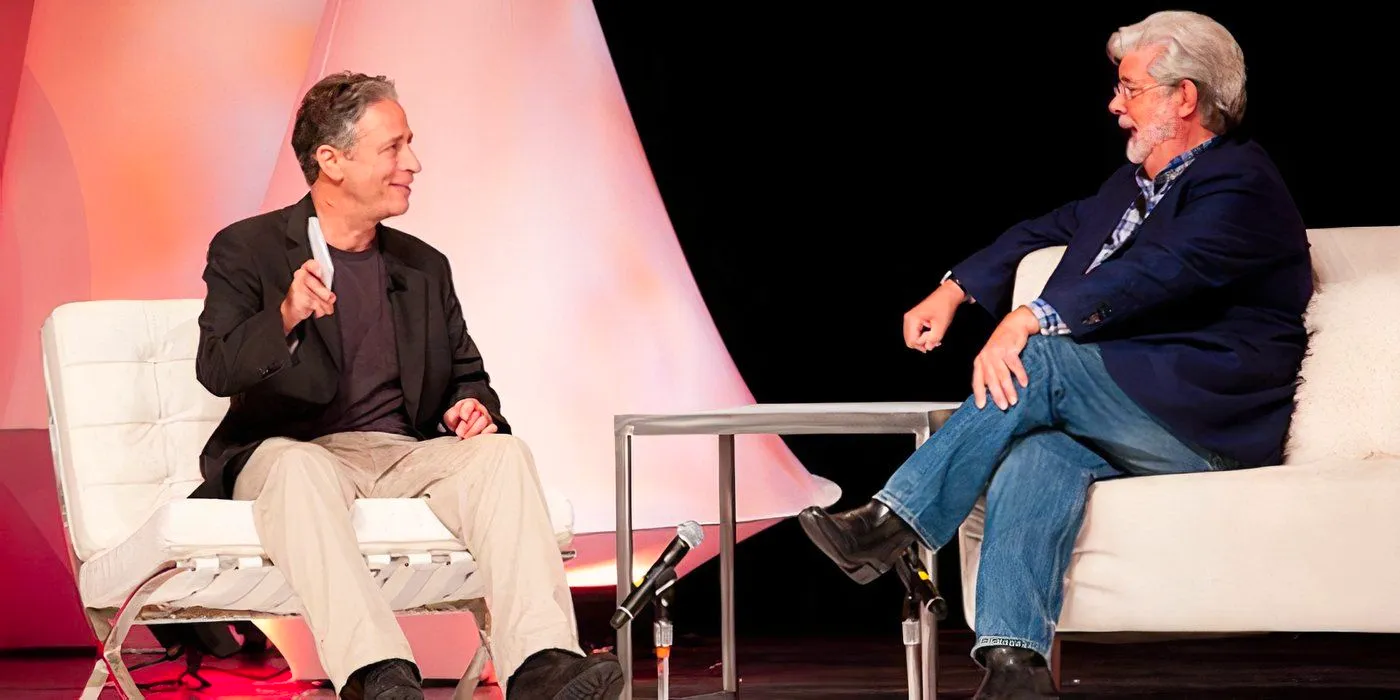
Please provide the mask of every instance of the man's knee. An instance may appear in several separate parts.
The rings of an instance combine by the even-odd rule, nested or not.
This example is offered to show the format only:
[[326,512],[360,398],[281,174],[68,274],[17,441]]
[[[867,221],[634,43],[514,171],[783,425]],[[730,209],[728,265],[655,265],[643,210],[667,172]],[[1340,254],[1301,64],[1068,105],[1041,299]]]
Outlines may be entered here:
[[331,491],[345,496],[338,459],[325,448],[315,444],[290,440],[280,440],[269,448],[274,452],[267,456],[271,462],[264,489],[275,482],[285,488],[307,488]]
[[1022,353],[1022,360],[1029,370],[1032,363],[1042,368],[1082,365],[1091,357],[1097,357],[1097,345],[1092,343],[1084,344],[1067,335],[1048,336],[1036,334],[1028,338],[1026,347]]
[[491,433],[492,434],[480,435],[473,439],[479,440],[490,446],[494,449],[512,451],[527,455],[529,454],[529,448],[527,443],[522,439],[514,435],[507,434]]
[[1048,462],[1046,452],[1052,440],[1048,436],[1052,434],[1047,431],[1028,435],[1012,444],[999,464],[988,488],[988,499],[995,499],[1007,490],[1013,489],[1033,478],[1036,472]]
[[526,441],[512,435],[492,434],[482,434],[460,441],[456,447],[458,459],[465,459],[460,464],[460,468],[470,472],[485,468],[498,475],[504,474],[521,476],[531,479],[536,479],[533,457]]
[[1074,341],[1066,336],[1049,336],[1037,334],[1028,337],[1026,346],[1022,352],[1021,357],[1023,363],[1029,371],[1033,366],[1040,367],[1051,366],[1066,352]]
[[493,433],[470,438],[470,441],[478,443],[471,447],[510,462],[533,462],[533,457],[528,445],[524,440],[513,435],[506,435]]

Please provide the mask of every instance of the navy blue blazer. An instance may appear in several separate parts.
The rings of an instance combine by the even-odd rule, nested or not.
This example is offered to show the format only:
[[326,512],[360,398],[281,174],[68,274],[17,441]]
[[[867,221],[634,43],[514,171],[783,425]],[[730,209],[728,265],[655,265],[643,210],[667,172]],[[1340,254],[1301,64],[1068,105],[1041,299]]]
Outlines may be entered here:
[[1228,137],[1195,158],[1128,242],[1091,273],[1084,273],[1138,194],[1134,165],[1124,165],[1094,195],[1010,228],[993,243],[953,268],[954,276],[977,302],[998,317],[1008,313],[1016,268],[1022,257],[1035,250],[1063,244],[1069,247],[1040,296],[1056,310],[1076,341],[1099,344],[1109,374],[1126,394],[1185,441],[1251,467],[1279,463],[1293,408],[1294,390],[1307,339],[1302,317],[1314,287],[1304,221],[1271,159],[1257,143]]

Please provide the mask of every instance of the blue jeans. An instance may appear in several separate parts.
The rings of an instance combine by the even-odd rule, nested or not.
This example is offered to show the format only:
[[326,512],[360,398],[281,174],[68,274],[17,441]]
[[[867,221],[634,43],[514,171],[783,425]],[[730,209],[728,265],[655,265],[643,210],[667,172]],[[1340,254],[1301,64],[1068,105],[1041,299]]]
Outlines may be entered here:
[[1063,601],[1063,581],[1083,517],[1088,488],[1095,481],[1117,477],[1209,471],[1234,466],[1229,461],[1183,443],[1123,393],[1107,373],[1097,347],[1065,337],[1032,336],[1020,356],[1029,378],[1029,387],[1017,387],[1018,403],[1004,412],[988,399],[985,409],[978,409],[971,398],[895,472],[876,497],[909,524],[928,547],[937,549],[949,541],[983,494],[987,497],[985,529],[977,584],[974,659],[982,647],[995,645],[1031,648],[1047,658]]

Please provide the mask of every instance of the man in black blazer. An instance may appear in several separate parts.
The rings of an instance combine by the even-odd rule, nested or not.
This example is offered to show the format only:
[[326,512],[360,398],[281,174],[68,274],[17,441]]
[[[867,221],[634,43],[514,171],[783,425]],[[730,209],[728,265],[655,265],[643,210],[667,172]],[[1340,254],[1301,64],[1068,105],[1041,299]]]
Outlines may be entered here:
[[330,680],[345,694],[390,700],[423,697],[411,650],[361,556],[347,510],[353,498],[421,496],[478,561],[497,630],[492,642],[495,667],[511,698],[598,698],[619,696],[623,678],[615,656],[581,653],[569,589],[530,451],[511,431],[462,316],[447,259],[430,245],[380,222],[406,212],[419,162],[411,146],[412,134],[391,81],[342,72],[323,79],[308,91],[298,111],[291,142],[311,191],[290,207],[242,220],[219,232],[211,241],[204,278],[207,285],[197,362],[198,380],[215,395],[231,397],[230,409],[201,454],[204,483],[195,496],[253,500],[258,537],[301,601]]

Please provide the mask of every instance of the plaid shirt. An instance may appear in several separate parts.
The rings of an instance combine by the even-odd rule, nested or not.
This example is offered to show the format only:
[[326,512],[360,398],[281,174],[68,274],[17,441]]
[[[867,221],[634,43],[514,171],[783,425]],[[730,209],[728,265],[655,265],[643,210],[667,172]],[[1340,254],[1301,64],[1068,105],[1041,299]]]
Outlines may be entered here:
[[[1153,179],[1146,178],[1141,168],[1137,171],[1136,180],[1141,192],[1121,218],[1110,238],[1086,270],[1085,274],[1091,272],[1125,244],[1142,224],[1173,184],[1198,155],[1217,143],[1218,137],[1209,140],[1175,158]],[[1039,321],[1042,335],[1064,335],[1070,332],[1056,311],[1045,300],[1037,298],[1028,305]]]

